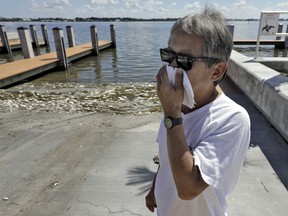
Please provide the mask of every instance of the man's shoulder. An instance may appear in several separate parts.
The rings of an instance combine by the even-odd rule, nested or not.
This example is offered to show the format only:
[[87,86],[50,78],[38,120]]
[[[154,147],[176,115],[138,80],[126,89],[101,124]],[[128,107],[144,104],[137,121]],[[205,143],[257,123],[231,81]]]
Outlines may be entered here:
[[224,94],[222,94],[217,103],[216,102],[212,109],[211,110],[212,115],[217,119],[220,118],[228,120],[235,119],[244,121],[248,122],[250,121],[249,115],[245,108],[234,101],[230,98]]
[[223,93],[222,93],[214,107],[217,109],[218,108],[223,111],[225,111],[229,110],[233,112],[242,112],[247,113],[246,109],[242,106]]

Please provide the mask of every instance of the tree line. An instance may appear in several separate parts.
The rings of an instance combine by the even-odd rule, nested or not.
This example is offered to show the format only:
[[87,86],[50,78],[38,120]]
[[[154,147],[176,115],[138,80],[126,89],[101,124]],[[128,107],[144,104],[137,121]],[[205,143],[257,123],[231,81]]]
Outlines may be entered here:
[[0,21],[5,22],[23,22],[27,21],[32,22],[52,22],[56,21],[63,22],[102,22],[121,21],[174,21],[178,19],[176,18],[157,18],[149,19],[137,18],[123,17],[125,18],[117,17],[88,17],[90,18],[76,17],[75,19],[59,18],[58,17],[54,18],[18,18],[12,17],[14,18],[8,18],[0,17]]
[[[75,19],[59,18],[60,17],[52,18],[53,17],[47,18],[19,18],[15,17],[11,18],[0,17],[0,22],[26,22],[24,21],[31,22],[112,22],[119,21],[123,22],[144,21],[175,21],[179,18],[156,18],[146,19],[142,18],[120,17],[88,17],[90,18],[76,17]],[[226,19],[229,21],[259,21],[259,19],[249,18],[251,19]],[[282,19],[279,19],[279,21],[288,21],[288,19]]]

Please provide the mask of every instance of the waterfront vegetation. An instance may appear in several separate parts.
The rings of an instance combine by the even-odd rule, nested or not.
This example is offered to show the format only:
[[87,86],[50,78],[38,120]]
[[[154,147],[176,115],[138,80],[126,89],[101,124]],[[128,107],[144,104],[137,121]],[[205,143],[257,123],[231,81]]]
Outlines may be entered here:
[[[90,18],[77,17],[73,19],[61,18],[57,17],[55,18],[49,17],[51,18],[16,18],[18,17],[8,18],[0,17],[0,22],[26,22],[24,21],[31,22],[113,22],[117,21],[128,22],[142,21],[140,22],[147,21],[175,21],[179,18],[156,18],[148,19],[140,18],[120,17],[88,17]],[[260,19],[256,19],[250,18],[252,19],[228,19],[228,21],[257,21]],[[288,17],[287,19],[282,18],[284,19],[279,19],[279,21],[288,21]]]

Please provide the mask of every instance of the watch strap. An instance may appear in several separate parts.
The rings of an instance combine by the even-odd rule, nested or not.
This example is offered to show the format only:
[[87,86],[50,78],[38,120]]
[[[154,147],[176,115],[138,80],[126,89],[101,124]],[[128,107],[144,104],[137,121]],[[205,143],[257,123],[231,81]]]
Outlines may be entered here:
[[[169,129],[170,129],[177,125],[181,125],[183,122],[183,121],[182,117],[177,118],[173,118],[173,117],[168,116],[164,119],[165,127]],[[170,123],[171,121],[171,124],[165,124],[168,122]]]
[[176,118],[174,118],[170,117],[173,123],[173,126],[180,125],[184,122],[183,121],[182,117]]

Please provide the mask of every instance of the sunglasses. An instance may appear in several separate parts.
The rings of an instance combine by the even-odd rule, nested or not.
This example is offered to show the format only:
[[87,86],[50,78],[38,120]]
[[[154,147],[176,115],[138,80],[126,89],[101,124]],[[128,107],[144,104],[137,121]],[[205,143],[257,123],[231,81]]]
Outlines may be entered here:
[[194,62],[196,61],[203,62],[208,62],[215,63],[220,61],[220,60],[216,58],[204,57],[196,57],[185,55],[177,54],[169,49],[170,48],[163,48],[165,49],[160,49],[160,52],[161,60],[170,64],[175,58],[177,64],[179,68],[181,68],[186,71],[192,70],[191,69],[192,67]]

